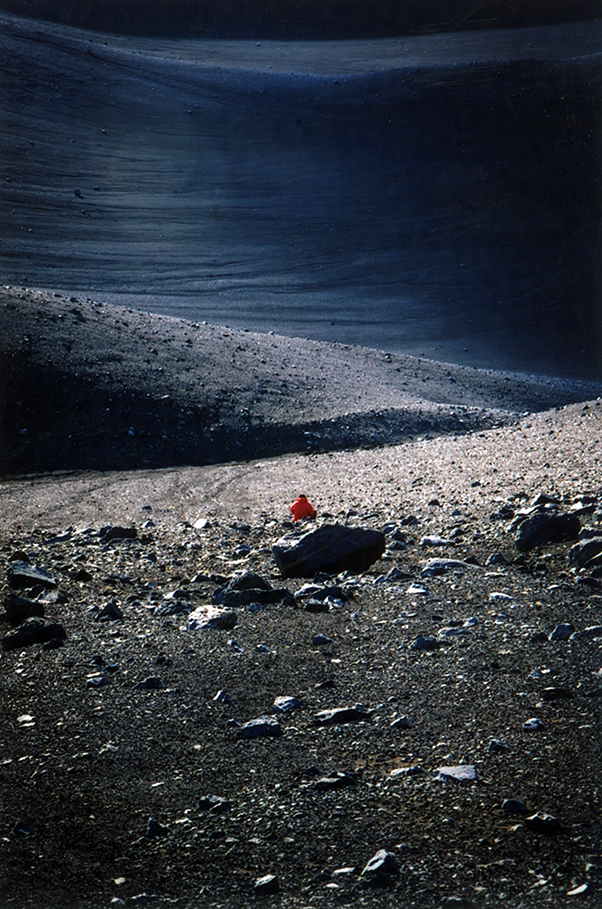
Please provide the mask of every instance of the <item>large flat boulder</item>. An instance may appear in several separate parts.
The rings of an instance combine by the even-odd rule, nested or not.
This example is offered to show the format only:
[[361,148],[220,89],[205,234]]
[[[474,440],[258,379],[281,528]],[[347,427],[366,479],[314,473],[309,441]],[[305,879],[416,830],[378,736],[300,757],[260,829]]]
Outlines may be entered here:
[[386,547],[385,535],[379,531],[339,525],[324,525],[295,540],[283,539],[273,546],[273,554],[279,569],[284,577],[313,577],[318,571],[334,575],[346,570],[358,573],[364,571],[382,556]]

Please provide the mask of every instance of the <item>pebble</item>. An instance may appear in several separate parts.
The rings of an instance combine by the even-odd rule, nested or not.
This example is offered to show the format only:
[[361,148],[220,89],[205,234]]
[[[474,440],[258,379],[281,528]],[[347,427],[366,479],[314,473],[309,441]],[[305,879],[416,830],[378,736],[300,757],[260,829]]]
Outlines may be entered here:
[[504,753],[509,750],[508,744],[500,740],[493,739],[490,743],[488,747],[488,752],[491,754],[499,754]]
[[157,677],[149,677],[134,686],[134,690],[157,690],[161,689],[165,687],[163,680]]
[[422,577],[431,576],[438,576],[454,570],[473,570],[475,566],[467,562],[461,560],[451,559],[434,558],[429,560],[424,563],[421,572]]
[[161,824],[155,819],[151,817],[148,821],[147,829],[144,835],[147,839],[164,837],[169,834],[169,829]]
[[313,645],[329,645],[334,643],[333,639],[324,634],[318,633],[313,636],[312,641]]
[[505,814],[528,814],[529,810],[525,802],[514,798],[511,798],[504,801],[502,805],[502,809]]
[[388,778],[388,781],[397,781],[420,776],[424,774],[424,770],[419,764],[402,768],[397,768],[391,771]]
[[526,731],[535,731],[543,728],[544,724],[542,720],[538,718],[531,718],[523,723],[523,729]]

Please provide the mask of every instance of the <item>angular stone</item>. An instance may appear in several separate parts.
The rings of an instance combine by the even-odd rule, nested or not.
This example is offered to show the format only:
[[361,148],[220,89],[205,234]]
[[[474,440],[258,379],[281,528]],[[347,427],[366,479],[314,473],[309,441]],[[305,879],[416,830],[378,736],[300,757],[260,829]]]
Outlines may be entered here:
[[134,690],[158,690],[164,688],[164,684],[162,680],[158,677],[148,677],[148,678],[140,682],[134,686]]
[[502,805],[502,809],[505,814],[528,814],[528,808],[525,802],[514,798],[511,798],[504,801]]
[[107,526],[99,529],[99,536],[103,542],[109,542],[117,540],[130,539],[137,539],[137,531],[135,527]]
[[320,725],[334,725],[365,721],[370,719],[369,714],[360,708],[354,707],[343,707],[319,711],[315,716],[315,722]]
[[549,835],[558,833],[561,829],[561,825],[557,818],[547,814],[540,812],[524,819],[525,827],[533,832],[545,834]]
[[4,607],[7,618],[13,624],[20,624],[27,619],[33,617],[44,617],[45,613],[44,604],[21,597],[16,594],[9,593],[5,596],[4,603]]
[[434,779],[438,781],[459,781],[461,782],[466,781],[473,782],[477,780],[477,772],[474,765],[459,765],[453,766],[441,767],[436,770]]
[[601,624],[596,626],[590,626],[580,631],[574,633],[570,636],[569,641],[574,642],[585,640],[592,640],[602,637],[602,628]]
[[15,561],[10,566],[7,573],[8,584],[13,588],[30,588],[38,586],[47,589],[53,589],[57,587],[57,581],[46,570],[22,561]]
[[357,775],[354,773],[347,773],[342,771],[317,780],[314,787],[319,791],[327,791],[336,790],[353,786],[357,784]]
[[279,722],[271,716],[262,716],[246,723],[240,727],[240,733],[244,739],[251,739],[263,737],[277,737],[281,736],[283,731]]
[[436,650],[440,647],[440,642],[435,638],[431,636],[419,636],[409,645],[409,649],[414,650],[428,652]]
[[286,577],[313,577],[318,571],[336,575],[345,570],[357,573],[363,572],[382,556],[386,547],[386,539],[383,532],[339,525],[324,525],[294,541],[285,539],[274,546],[272,551],[280,572]]
[[62,624],[41,618],[30,618],[14,631],[6,635],[2,641],[2,647],[4,651],[24,648],[34,644],[47,642],[51,640],[66,638],[66,631]]
[[550,543],[557,543],[567,540],[576,539],[581,528],[580,518],[573,514],[557,514],[539,513],[531,516],[520,524],[516,537],[515,544],[517,549],[522,552],[530,551],[538,546]]
[[570,623],[564,623],[557,625],[549,637],[549,641],[567,641],[575,631],[575,627]]
[[370,873],[399,874],[399,866],[394,856],[385,849],[380,849],[365,866],[362,872],[362,876]]
[[435,558],[427,561],[423,564],[421,575],[425,577],[431,576],[437,576],[445,573],[451,570],[465,570],[474,569],[475,566],[465,561],[453,559]]
[[288,713],[303,707],[302,702],[297,698],[293,696],[280,696],[275,699],[272,710],[276,713]]
[[569,552],[569,559],[572,564],[580,568],[585,566],[602,553],[602,536],[598,536],[590,539],[580,541],[571,548]]
[[194,610],[188,617],[186,625],[186,630],[190,631],[214,629],[231,629],[236,625],[238,620],[235,612],[225,609],[212,606],[201,606]]
[[256,879],[254,886],[254,892],[255,896],[264,896],[277,894],[280,890],[278,877],[272,874],[268,874]]

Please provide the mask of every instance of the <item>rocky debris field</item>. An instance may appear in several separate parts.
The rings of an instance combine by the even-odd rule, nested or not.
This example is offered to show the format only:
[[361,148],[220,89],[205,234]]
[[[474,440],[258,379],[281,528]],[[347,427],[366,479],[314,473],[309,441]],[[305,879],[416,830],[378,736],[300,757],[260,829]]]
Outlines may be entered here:
[[[523,490],[475,511],[469,491],[453,499],[407,500],[396,508],[358,508],[319,514],[318,522],[300,527],[279,519],[248,522],[208,518],[167,527],[148,505],[140,524],[5,530],[0,543],[2,583],[1,720],[0,905],[8,907],[237,907],[254,904],[297,907],[349,905],[423,907],[596,907],[602,904],[601,796],[602,602],[602,490],[592,485],[568,492]],[[326,557],[336,529],[337,558],[349,532],[383,543],[357,570],[285,578],[275,562],[329,527],[321,554]]]

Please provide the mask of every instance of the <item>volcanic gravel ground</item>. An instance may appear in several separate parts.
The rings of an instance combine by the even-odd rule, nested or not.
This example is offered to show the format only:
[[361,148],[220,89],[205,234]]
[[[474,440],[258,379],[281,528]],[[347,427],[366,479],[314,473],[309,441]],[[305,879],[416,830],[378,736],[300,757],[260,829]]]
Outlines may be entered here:
[[[318,516],[322,520],[385,530],[389,544],[384,557],[364,574],[339,577],[342,595],[325,613],[307,612],[307,599],[236,609],[237,625],[229,630],[186,631],[186,612],[209,601],[218,584],[251,570],[276,587],[297,593],[304,582],[279,578],[270,549],[281,535],[304,532],[281,520],[162,523],[147,505],[135,539],[111,541],[98,525],[5,532],[0,552],[3,578],[16,559],[26,558],[55,576],[61,596],[45,610],[66,628],[67,640],[55,650],[39,645],[2,654],[1,831],[3,906],[241,906],[253,901],[256,879],[276,875],[281,895],[269,898],[280,906],[339,905],[564,907],[600,905],[602,866],[600,831],[600,638],[550,641],[555,626],[570,621],[578,631],[601,623],[600,581],[569,563],[570,540],[519,553],[512,518],[533,499],[532,487],[474,508],[471,481],[455,498],[425,501],[421,485],[396,508],[348,509]],[[591,452],[582,462],[584,485],[571,491],[549,484],[561,510],[581,511],[582,526],[600,531],[602,492],[594,483],[597,459]],[[280,716],[281,736],[244,741],[238,724],[270,714],[278,696],[296,696],[301,708]],[[525,803],[529,817],[543,811],[562,824],[554,834],[532,832],[521,814],[506,814],[501,805],[513,797]],[[359,705],[367,716],[358,722],[317,725],[319,710]],[[477,769],[475,782],[436,781],[437,768],[469,764]],[[435,556],[468,562],[435,578],[421,575],[425,559]],[[394,856],[394,874],[360,874],[380,848]],[[435,636],[437,649],[427,653],[410,647],[419,636]],[[99,610],[113,599],[123,619],[99,620]],[[348,785],[329,789],[321,780],[345,773]],[[452,542],[432,547],[422,541],[435,533]],[[393,770],[418,766],[416,775],[390,777]],[[528,732],[523,723],[537,717],[542,728]],[[565,692],[550,701],[549,689]]]

